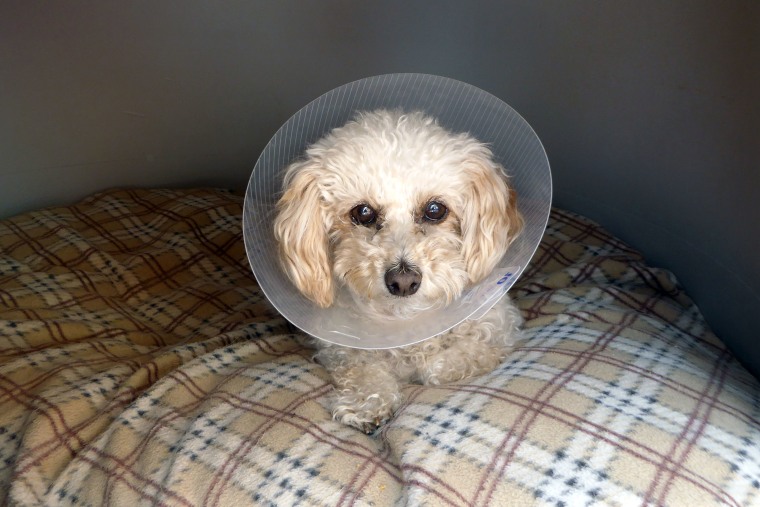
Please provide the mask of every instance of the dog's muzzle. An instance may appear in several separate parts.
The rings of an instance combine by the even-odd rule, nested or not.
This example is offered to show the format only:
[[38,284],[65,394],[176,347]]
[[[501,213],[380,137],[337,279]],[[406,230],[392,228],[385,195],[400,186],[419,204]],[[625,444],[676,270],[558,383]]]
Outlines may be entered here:
[[417,292],[421,283],[422,277],[421,273],[405,262],[402,262],[387,271],[384,278],[387,289],[392,295],[402,297],[410,296]]

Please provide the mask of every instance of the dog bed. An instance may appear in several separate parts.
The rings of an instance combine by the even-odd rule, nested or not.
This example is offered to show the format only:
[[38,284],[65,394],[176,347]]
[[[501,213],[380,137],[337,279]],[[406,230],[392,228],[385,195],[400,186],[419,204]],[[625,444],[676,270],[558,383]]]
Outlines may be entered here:
[[670,273],[647,266],[639,254],[590,221],[567,211],[553,210],[544,239],[527,271],[510,293],[525,315],[525,336],[511,356],[493,373],[449,385],[405,387],[406,401],[393,419],[372,436],[333,422],[328,411],[329,378],[291,327],[269,306],[250,272],[241,236],[242,195],[220,190],[189,190],[115,190],[97,194],[74,206],[30,212],[0,223],[0,504],[41,505],[469,505],[760,505],[760,386],[711,332],[697,309]]

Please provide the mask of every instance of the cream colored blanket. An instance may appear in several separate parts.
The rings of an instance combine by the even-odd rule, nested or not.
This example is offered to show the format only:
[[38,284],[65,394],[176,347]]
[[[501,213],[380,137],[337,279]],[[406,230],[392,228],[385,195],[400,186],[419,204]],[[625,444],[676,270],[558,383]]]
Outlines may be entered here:
[[331,389],[328,376],[259,291],[248,266],[241,237],[241,197],[221,190],[131,190],[100,193],[72,207],[38,211],[0,222],[0,504],[39,505],[332,505],[567,505],[760,505],[760,388],[709,330],[696,308],[669,273],[646,266],[639,255],[586,219],[555,209],[544,240],[528,271],[511,292],[526,318],[525,340],[499,369],[482,377],[439,387],[408,386],[402,409],[377,435],[369,436],[331,421],[326,401]]

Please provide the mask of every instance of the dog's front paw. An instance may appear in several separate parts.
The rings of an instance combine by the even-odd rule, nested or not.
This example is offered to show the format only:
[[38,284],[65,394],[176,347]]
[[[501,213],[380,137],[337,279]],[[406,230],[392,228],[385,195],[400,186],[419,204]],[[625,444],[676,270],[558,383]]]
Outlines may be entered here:
[[438,385],[450,383],[485,374],[494,370],[503,360],[507,353],[508,349],[500,346],[491,346],[487,344],[480,344],[476,342],[475,344],[458,345],[441,351],[428,357],[426,362],[420,366],[417,372],[418,377],[423,385]]
[[357,428],[367,434],[372,434],[383,424],[389,420],[400,404],[401,398],[399,392],[387,393],[376,393],[366,394],[350,388],[343,388],[336,392],[333,405],[333,415],[334,419],[344,424]]
[[362,364],[339,368],[332,371],[333,381],[336,388],[332,399],[332,411],[334,419],[342,423],[359,429],[366,433],[373,433],[378,427],[391,418],[396,409],[401,405],[402,399],[399,379],[394,376],[389,367],[381,362],[371,364]]

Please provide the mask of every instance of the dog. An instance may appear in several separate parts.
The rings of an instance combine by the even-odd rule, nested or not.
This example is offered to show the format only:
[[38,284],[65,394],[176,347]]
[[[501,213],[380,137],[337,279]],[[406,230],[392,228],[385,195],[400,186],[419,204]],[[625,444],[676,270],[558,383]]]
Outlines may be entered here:
[[[412,318],[420,312],[452,302],[467,288],[491,273],[524,224],[517,207],[515,194],[502,166],[496,162],[490,148],[468,134],[450,132],[425,113],[390,110],[361,112],[308,147],[303,157],[285,168],[283,192],[276,205],[274,228],[280,264],[296,288],[315,304],[326,308],[336,303],[336,290],[346,287],[358,312],[370,318]],[[332,403],[333,418],[370,434],[391,417],[403,402],[402,390],[404,383],[442,384],[490,372],[505,359],[517,339],[522,319],[515,305],[505,295],[482,319],[465,321],[449,331],[415,345],[385,350],[361,350],[313,340],[318,350],[314,358],[329,370],[335,387]]]

